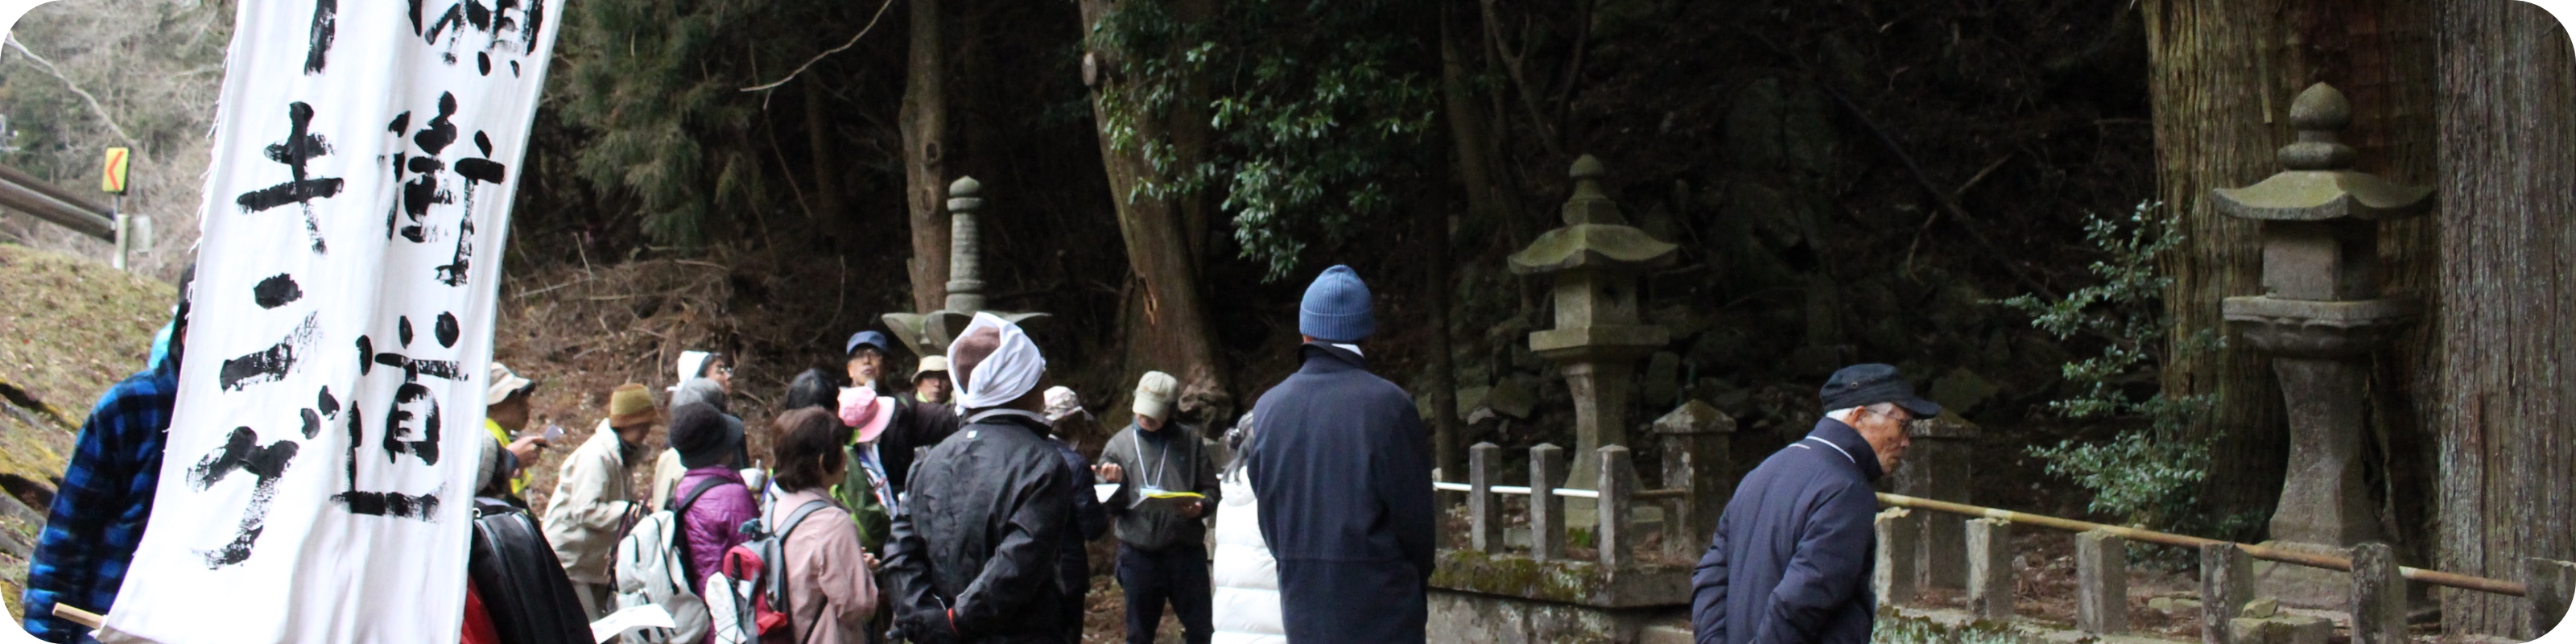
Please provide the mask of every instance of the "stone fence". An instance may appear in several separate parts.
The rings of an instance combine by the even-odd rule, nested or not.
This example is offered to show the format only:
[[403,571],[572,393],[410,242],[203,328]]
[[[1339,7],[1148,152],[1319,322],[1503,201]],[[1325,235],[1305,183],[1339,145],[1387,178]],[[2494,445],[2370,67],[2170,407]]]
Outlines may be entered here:
[[[2349,550],[2349,557],[2215,540],[1880,493],[1881,505],[1892,506],[1877,517],[1877,563],[1872,588],[1885,606],[1912,603],[1932,557],[1956,557],[1966,570],[1966,608],[1978,619],[2005,621],[2014,617],[2014,578],[2010,534],[2017,524],[2074,533],[2077,570],[2077,629],[2100,636],[2127,632],[2126,546],[2129,541],[2198,549],[2200,558],[2201,633],[2204,644],[2326,644],[2334,625],[2322,618],[2277,613],[2270,602],[2255,602],[2253,564],[2256,559],[2350,573],[2350,643],[2355,644],[2405,644],[2407,581],[2525,598],[2530,604],[2529,638],[2548,632],[2567,612],[2571,587],[2576,585],[2576,563],[2527,558],[2522,583],[2399,566],[2387,543],[2364,543]],[[1929,555],[1917,546],[1932,513],[1956,514],[1966,541],[1962,550]],[[1926,512],[1925,520],[1914,520],[1916,511]]]

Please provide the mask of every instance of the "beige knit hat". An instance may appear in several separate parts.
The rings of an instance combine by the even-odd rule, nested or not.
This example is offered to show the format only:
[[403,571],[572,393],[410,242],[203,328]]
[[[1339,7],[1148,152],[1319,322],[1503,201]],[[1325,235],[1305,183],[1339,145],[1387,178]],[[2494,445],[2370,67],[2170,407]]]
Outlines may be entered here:
[[1178,385],[1176,378],[1164,372],[1152,371],[1143,376],[1134,392],[1133,412],[1139,415],[1151,417],[1157,420],[1168,420],[1177,395]]

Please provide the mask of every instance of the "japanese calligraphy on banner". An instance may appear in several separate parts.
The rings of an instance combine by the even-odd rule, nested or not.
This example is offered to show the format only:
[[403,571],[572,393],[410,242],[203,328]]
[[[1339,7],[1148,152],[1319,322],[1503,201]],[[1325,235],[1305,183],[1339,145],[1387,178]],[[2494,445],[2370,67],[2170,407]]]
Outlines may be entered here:
[[102,634],[105,641],[208,642],[453,642],[460,632],[471,509],[483,410],[502,245],[521,157],[551,51],[562,0],[413,0],[406,2],[243,0],[239,4],[200,217],[203,225],[178,399],[151,521]]

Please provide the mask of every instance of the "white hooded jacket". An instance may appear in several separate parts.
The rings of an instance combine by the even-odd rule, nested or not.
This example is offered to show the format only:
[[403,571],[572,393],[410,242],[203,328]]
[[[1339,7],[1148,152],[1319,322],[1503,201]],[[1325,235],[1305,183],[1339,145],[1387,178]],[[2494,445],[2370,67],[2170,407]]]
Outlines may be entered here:
[[1245,467],[1233,467],[1221,477],[1221,508],[1216,517],[1212,607],[1214,632],[1211,644],[1285,644],[1276,564],[1260,531],[1257,502]]

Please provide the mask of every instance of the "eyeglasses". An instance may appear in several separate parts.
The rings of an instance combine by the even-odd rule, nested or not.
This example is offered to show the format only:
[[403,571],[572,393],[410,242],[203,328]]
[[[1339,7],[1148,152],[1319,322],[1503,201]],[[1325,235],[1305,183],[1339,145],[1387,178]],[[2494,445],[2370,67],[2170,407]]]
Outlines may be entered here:
[[1904,411],[1902,408],[1897,408],[1897,413],[1892,414],[1878,411],[1867,407],[1860,407],[1863,411],[1882,416],[1901,423],[1910,422],[1913,418],[1911,412]]

